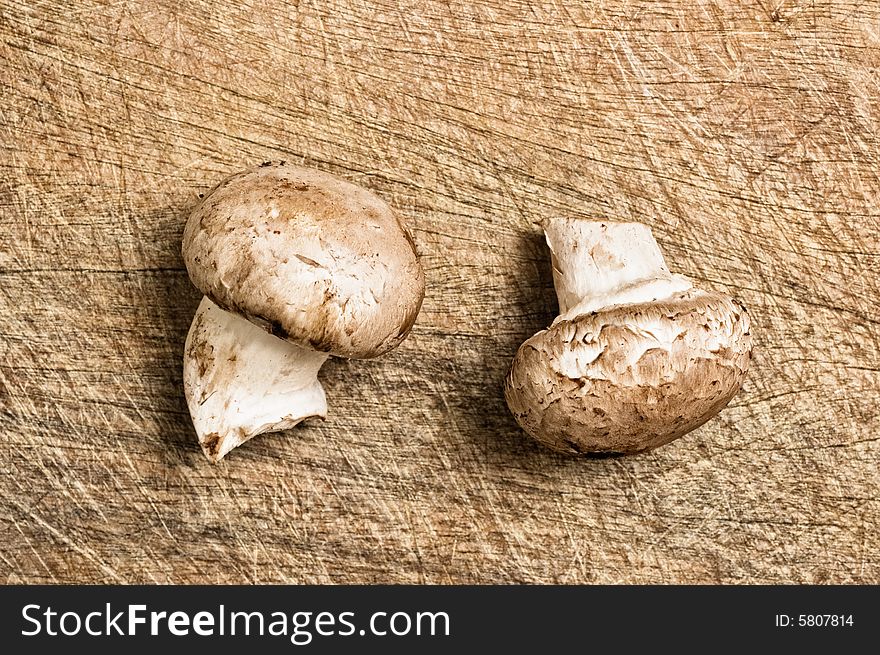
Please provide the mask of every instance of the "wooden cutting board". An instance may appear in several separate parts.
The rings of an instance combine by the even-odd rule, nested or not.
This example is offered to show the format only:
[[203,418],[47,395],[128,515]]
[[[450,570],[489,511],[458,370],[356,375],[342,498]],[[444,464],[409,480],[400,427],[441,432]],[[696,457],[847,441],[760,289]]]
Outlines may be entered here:
[[[607,0],[596,2],[207,2],[63,2],[1,0],[0,313],[3,320],[0,365],[0,580],[7,582],[658,582],[880,582],[880,4],[872,2]],[[332,360],[321,370],[332,413],[284,433],[258,437],[214,467],[200,454],[180,386],[183,342],[200,295],[189,283],[179,252],[183,223],[202,192],[233,171],[270,159],[284,159],[341,175],[384,196],[409,221],[426,269],[428,292],[414,331],[398,350],[377,361]],[[548,252],[536,223],[557,214],[640,221],[651,226],[673,269],[743,300],[751,311],[756,347],[750,379],[728,408],[698,431],[649,454],[621,459],[583,460],[558,456],[534,444],[517,426],[503,402],[502,381],[517,346],[556,315]]]

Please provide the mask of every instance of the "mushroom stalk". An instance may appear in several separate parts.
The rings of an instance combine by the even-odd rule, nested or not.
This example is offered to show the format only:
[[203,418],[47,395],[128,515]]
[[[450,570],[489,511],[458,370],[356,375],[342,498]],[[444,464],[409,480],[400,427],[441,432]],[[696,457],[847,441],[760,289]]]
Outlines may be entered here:
[[614,305],[655,301],[689,289],[693,286],[688,278],[670,272],[650,229],[645,225],[634,223],[613,223],[564,218],[551,218],[543,225],[552,260],[553,277],[561,313],[554,323]]
[[326,417],[327,408],[325,393],[316,375],[329,355],[300,347],[274,336],[240,316],[224,311],[205,296],[199,305],[186,340],[184,359],[184,381],[185,393],[197,435],[205,455],[215,463],[231,450],[258,434],[291,428],[306,418],[314,416]]

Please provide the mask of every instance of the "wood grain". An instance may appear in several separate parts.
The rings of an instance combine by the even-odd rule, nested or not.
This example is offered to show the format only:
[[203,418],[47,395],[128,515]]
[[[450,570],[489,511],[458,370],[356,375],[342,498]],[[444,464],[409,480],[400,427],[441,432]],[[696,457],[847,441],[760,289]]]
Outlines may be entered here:
[[[207,2],[62,2],[2,0],[0,4],[0,222],[0,436],[0,580],[7,582],[670,582],[880,582],[880,311],[880,5],[875,2],[607,0],[592,2]],[[184,222],[198,195],[230,172],[269,159],[286,159],[339,174],[381,193],[410,223],[427,272],[428,294],[414,331],[399,349],[379,361],[331,360],[321,372],[332,410],[328,419],[255,440],[212,467],[199,452],[180,387],[182,347],[199,296],[189,283],[178,251]],[[667,447],[633,458],[587,461],[559,457],[530,442],[503,404],[502,380],[517,346],[556,315],[549,262],[536,222],[555,214],[636,220],[651,224],[672,268],[745,301],[753,318],[756,354],[746,387],[717,419]]]

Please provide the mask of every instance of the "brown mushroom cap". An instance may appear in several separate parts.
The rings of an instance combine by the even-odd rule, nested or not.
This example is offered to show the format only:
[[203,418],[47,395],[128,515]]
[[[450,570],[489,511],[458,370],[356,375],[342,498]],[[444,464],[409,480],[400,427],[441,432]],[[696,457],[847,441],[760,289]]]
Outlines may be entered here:
[[387,204],[371,192],[326,173],[282,163],[269,163],[232,175],[213,189],[190,215],[183,236],[183,257],[192,282],[218,306],[239,314],[268,331],[295,344],[339,356],[362,358],[377,356],[395,347],[405,338],[414,323],[424,295],[424,276],[409,232]]
[[518,350],[506,380],[505,397],[518,423],[530,435],[555,450],[571,453],[622,454],[639,452],[663,445],[706,422],[723,408],[742,386],[750,360],[751,342],[748,314],[742,305],[725,294],[692,289],[658,301],[614,306],[563,320],[527,340]]

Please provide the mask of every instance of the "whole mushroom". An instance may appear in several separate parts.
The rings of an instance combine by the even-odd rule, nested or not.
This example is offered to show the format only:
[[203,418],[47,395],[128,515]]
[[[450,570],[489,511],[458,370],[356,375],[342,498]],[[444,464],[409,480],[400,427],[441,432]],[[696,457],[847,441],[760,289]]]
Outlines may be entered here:
[[192,283],[205,295],[197,310],[185,343],[183,387],[195,429],[205,455],[215,463],[236,447],[258,434],[290,428],[309,416],[326,417],[327,402],[317,374],[327,357],[372,358],[392,350],[407,336],[417,316],[424,294],[424,276],[412,239],[403,223],[385,202],[367,190],[323,172],[272,161],[229,177],[209,192],[187,220],[181,250]]
[[670,273],[649,227],[636,223],[597,222],[579,219],[553,218],[543,225],[551,256],[560,313],[548,329],[540,331],[520,346],[505,381],[505,400],[520,426],[530,435],[556,451],[597,456],[635,453],[661,446],[689,432],[717,414],[741,388],[748,368],[752,344],[746,307],[726,294],[696,289],[687,277]]

